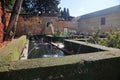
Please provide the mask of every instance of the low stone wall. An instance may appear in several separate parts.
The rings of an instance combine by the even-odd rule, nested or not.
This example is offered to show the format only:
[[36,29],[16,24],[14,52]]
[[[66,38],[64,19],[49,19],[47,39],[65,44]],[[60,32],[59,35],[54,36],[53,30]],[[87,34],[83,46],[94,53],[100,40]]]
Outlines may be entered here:
[[23,36],[17,39],[12,40],[12,42],[11,42],[5,47],[1,49],[0,50],[0,60],[1,62],[8,61],[14,61],[19,60],[21,54],[25,45],[26,41],[26,36]]
[[95,53],[85,54],[75,55],[63,57],[55,58],[45,58],[29,60],[21,61],[17,61],[8,63],[0,64],[0,78],[4,80],[119,80],[120,78],[119,73],[120,75],[120,69],[119,71],[120,63],[120,57],[119,50],[114,50],[116,51],[111,51],[99,52],[99,54]]
[[[119,73],[120,75],[120,69],[119,71],[120,65],[120,53],[119,55],[120,50],[118,49],[109,48],[105,47],[105,49],[106,51],[97,52],[86,54],[80,54],[67,56],[55,58],[56,57],[50,58],[43,58],[35,59],[23,60],[8,62],[0,62],[0,78],[4,80],[119,80],[120,78]],[[72,42],[76,43],[80,43],[81,42],[71,41]],[[92,46],[93,46],[92,44],[91,45],[88,43],[89,44],[84,44],[87,45]],[[95,47],[99,47],[100,48],[99,46],[95,46],[94,44]],[[81,44],[83,44],[82,42]]]
[[114,48],[110,48],[100,45],[90,43],[76,40],[65,39],[64,41],[65,49],[73,53],[74,54],[78,54],[89,53],[93,52],[106,51],[114,50]]

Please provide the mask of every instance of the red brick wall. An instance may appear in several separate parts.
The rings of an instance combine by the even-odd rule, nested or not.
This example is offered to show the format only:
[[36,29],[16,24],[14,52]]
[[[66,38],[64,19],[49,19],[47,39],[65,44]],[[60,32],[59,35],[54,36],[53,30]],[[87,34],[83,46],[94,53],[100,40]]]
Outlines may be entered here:
[[2,4],[0,1],[0,43],[3,42],[4,32],[4,30],[3,32],[4,26],[2,21],[3,15],[3,11],[1,3]]
[[37,19],[39,18],[33,17],[32,18],[30,17],[19,16],[18,22],[16,35],[19,36],[24,35],[30,33],[36,34],[40,34],[42,31],[41,24],[41,20]]
[[16,35],[17,36],[25,35],[29,33],[36,34],[44,34],[45,33],[45,29],[47,25],[46,26],[47,22],[52,22],[54,27],[56,28],[57,26],[57,22],[58,18],[56,17],[45,17],[31,16],[27,15],[23,16],[25,15],[20,15],[18,21],[18,23]]
[[36,34],[42,34],[47,33],[44,31],[48,31],[46,32],[51,34],[51,31],[49,30],[44,30],[47,29],[47,23],[50,22],[52,23],[55,31],[55,33],[58,29],[62,31],[64,30],[64,26],[66,29],[66,27],[69,28],[69,26],[71,30],[71,26],[69,25],[68,24],[66,21],[59,21],[59,18],[57,17],[42,17],[34,16],[24,15],[20,15],[19,17],[17,29],[16,36],[18,36],[25,35],[29,33]]
[[64,31],[64,28],[67,28],[68,26],[65,21],[59,21],[58,23],[58,27],[60,31]]
[[0,43],[3,42],[4,34],[5,34],[4,30],[6,30],[8,26],[11,14],[5,6],[4,5],[4,9],[2,8],[2,4],[3,4],[0,0]]

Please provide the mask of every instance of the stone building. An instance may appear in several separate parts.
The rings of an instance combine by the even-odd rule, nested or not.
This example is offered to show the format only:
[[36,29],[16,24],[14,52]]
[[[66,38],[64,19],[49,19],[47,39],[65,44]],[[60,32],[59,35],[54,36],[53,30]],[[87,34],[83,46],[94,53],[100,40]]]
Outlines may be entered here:
[[78,30],[77,28],[78,32],[83,33],[92,33],[98,31],[96,30],[100,30],[100,34],[101,32],[102,34],[108,32],[112,32],[118,30],[120,30],[120,5],[113,7],[102,10],[88,14],[81,16],[78,22],[79,22],[78,25]]

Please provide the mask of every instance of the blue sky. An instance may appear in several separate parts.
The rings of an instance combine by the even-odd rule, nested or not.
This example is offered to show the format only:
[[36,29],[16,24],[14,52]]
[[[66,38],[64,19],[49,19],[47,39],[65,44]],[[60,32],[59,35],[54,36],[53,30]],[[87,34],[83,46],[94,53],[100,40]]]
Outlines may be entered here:
[[120,5],[120,0],[61,0],[60,3],[59,8],[60,6],[63,10],[64,6],[65,8],[69,8],[70,14],[71,16],[75,16],[75,17],[89,13],[93,12],[107,8],[112,7],[118,5]]

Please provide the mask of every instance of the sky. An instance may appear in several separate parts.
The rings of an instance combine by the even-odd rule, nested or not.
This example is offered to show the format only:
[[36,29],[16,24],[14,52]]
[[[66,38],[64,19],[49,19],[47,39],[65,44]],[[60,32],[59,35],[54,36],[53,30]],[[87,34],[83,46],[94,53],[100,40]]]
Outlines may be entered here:
[[60,3],[59,8],[60,6],[63,11],[63,8],[69,8],[70,15],[75,17],[83,15],[89,13],[97,11],[111,7],[118,5],[120,5],[120,0],[61,0]]

